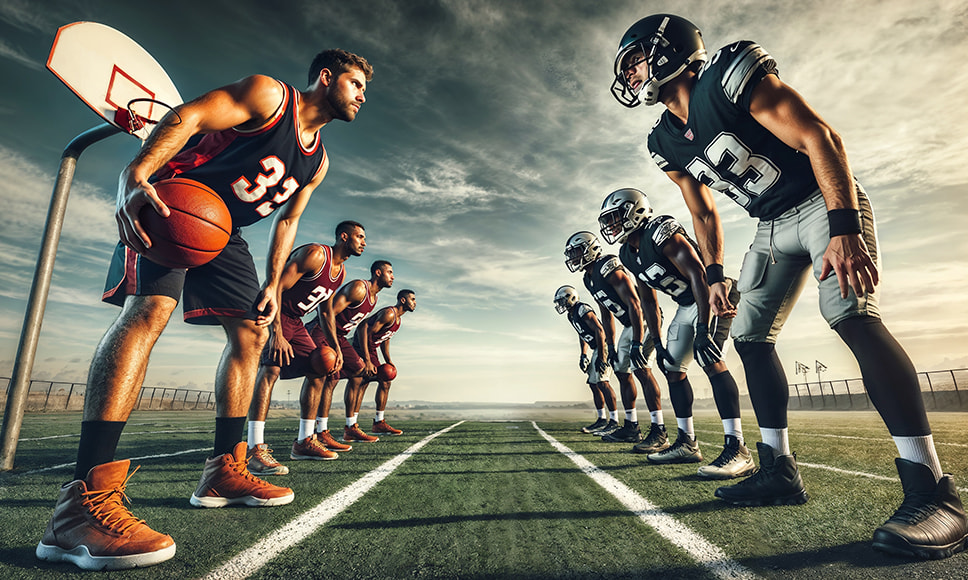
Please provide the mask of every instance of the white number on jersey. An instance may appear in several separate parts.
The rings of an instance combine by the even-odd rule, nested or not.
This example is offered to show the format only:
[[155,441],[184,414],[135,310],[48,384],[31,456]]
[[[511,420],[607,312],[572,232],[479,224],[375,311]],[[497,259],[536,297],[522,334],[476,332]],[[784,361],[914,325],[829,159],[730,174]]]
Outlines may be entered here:
[[704,155],[737,181],[728,181],[718,170],[703,159],[696,157],[685,168],[697,180],[711,188],[722,192],[744,208],[748,206],[754,198],[758,197],[776,183],[780,175],[780,171],[769,159],[755,154],[733,134],[725,132],[718,135],[705,150]]

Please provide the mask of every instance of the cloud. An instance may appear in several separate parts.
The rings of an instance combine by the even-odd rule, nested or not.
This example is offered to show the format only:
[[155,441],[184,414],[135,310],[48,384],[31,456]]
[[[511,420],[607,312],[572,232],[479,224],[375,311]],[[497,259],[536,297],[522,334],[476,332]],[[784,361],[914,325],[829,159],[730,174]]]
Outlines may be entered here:
[[44,70],[45,64],[31,57],[20,49],[12,46],[2,39],[0,39],[0,58],[4,58],[12,60],[26,67],[36,70]]

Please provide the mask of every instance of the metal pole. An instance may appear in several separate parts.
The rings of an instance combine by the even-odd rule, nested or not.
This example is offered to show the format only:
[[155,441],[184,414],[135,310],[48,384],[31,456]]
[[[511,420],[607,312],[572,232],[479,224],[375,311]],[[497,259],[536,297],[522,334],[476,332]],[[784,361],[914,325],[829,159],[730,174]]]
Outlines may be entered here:
[[0,441],[0,471],[8,471],[14,468],[14,460],[34,361],[53,270],[57,247],[63,223],[72,180],[78,158],[89,145],[122,131],[106,122],[76,136],[64,151],[51,199],[40,252],[30,293],[6,405]]

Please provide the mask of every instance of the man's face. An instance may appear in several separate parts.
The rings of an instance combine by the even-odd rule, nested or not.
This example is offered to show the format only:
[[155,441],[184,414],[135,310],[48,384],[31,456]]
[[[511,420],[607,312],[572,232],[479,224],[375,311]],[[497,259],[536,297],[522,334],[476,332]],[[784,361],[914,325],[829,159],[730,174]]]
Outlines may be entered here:
[[633,93],[637,93],[641,87],[649,78],[649,66],[644,54],[641,50],[633,50],[622,59],[622,71],[627,84]]
[[381,272],[377,280],[378,285],[383,288],[389,288],[393,286],[394,276],[392,266],[386,264],[381,270]]
[[365,100],[364,93],[366,89],[366,79],[364,73],[359,68],[351,68],[350,70],[342,73],[334,79],[327,93],[327,100],[333,110],[334,118],[349,122],[353,121]]
[[415,294],[407,294],[403,299],[403,304],[405,312],[411,312],[415,310],[416,304],[416,299]]
[[360,256],[363,252],[366,245],[365,238],[365,231],[359,227],[354,227],[351,232],[343,234],[346,238],[345,243],[349,249],[351,255]]

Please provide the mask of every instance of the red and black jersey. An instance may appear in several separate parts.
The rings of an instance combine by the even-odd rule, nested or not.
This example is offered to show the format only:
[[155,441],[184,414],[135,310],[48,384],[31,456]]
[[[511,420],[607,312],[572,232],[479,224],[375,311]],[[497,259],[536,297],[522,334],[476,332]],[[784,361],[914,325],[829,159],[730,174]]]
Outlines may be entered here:
[[311,312],[322,302],[330,297],[341,285],[345,276],[345,267],[340,263],[338,274],[333,278],[332,273],[332,248],[328,246],[319,244],[306,244],[294,250],[292,254],[308,246],[318,246],[322,248],[326,256],[323,264],[317,272],[307,274],[300,278],[293,287],[282,292],[280,309],[282,313],[293,317],[300,318]]
[[369,292],[369,286],[370,282],[366,282],[367,286],[367,291],[364,299],[358,304],[348,306],[336,316],[335,321],[336,331],[338,335],[345,336],[352,332],[365,317],[372,312],[377,302],[377,297]]
[[312,180],[323,166],[326,156],[318,131],[311,146],[303,146],[298,125],[298,102],[296,89],[281,82],[284,92],[283,101],[273,118],[264,127],[251,131],[242,131],[234,128],[193,138],[187,146],[153,176],[153,180],[183,177],[196,180],[212,188],[225,202],[231,214],[234,227],[243,227],[261,220],[283,205],[298,191]]

